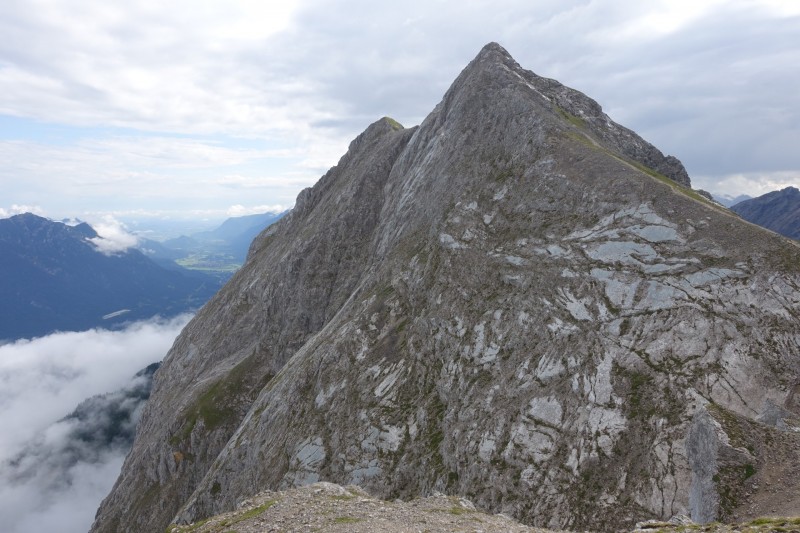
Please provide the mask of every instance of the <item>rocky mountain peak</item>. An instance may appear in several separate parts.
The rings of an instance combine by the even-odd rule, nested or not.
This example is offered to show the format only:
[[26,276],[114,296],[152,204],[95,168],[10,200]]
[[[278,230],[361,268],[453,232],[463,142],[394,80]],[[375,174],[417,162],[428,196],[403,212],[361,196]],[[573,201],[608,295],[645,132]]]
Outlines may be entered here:
[[[59,222],[55,222],[41,216],[29,212],[11,216],[3,225],[8,228],[16,227],[16,233],[20,235],[25,235],[29,238],[34,235],[40,234],[43,232],[54,238],[59,235],[62,238],[73,238],[78,235],[88,238],[97,237],[97,233],[87,223],[81,223],[74,226],[70,226]],[[3,235],[8,236],[9,232]]]
[[512,59],[510,55],[505,48],[496,42],[492,41],[483,46],[479,53],[477,57],[486,56],[492,54],[498,54],[508,59]]
[[689,514],[699,520],[734,515],[748,494],[755,494],[775,446],[793,450],[795,434],[786,431],[800,415],[795,390],[800,368],[800,328],[795,317],[800,301],[800,250],[781,238],[749,224],[691,190],[682,165],[604,115],[597,103],[578,92],[521,69],[498,45],[490,44],[468,65],[420,127],[401,129],[381,118],[354,141],[336,166],[300,195],[293,211],[255,239],[246,264],[182,332],[156,375],[153,391],[119,480],[99,511],[92,531],[154,531],[228,511],[253,494],[323,481],[360,485],[376,497],[410,499],[438,492],[467,498],[484,511],[505,513],[526,523],[563,528],[617,529],[644,519]]
[[[486,70],[497,73],[499,70],[504,68],[513,71],[515,71],[521,68],[508,51],[496,42],[490,42],[484,46],[473,60],[465,67],[464,72],[471,72],[475,71]],[[454,84],[458,85],[458,79]]]
[[521,67],[502,46],[493,42],[486,45],[461,73],[444,97],[443,104],[447,105],[461,91],[477,90],[479,95],[472,94],[472,98],[497,102],[510,97],[510,93],[520,91],[528,104],[535,102],[539,104],[540,113],[559,120],[560,126],[573,130],[576,135],[632,160],[686,187],[692,186],[689,175],[679,160],[673,156],[665,156],[656,148],[630,130],[616,123],[605,113],[597,102],[580,92],[565,86],[557,81],[539,76]]

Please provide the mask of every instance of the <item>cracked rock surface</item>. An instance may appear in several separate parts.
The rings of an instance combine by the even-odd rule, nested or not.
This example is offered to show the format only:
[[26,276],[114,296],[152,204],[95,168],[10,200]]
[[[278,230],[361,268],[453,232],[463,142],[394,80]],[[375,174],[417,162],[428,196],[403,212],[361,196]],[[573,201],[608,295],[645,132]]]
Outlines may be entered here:
[[279,490],[323,481],[358,485],[380,498],[409,500],[438,492],[467,499],[489,514],[501,513],[538,527],[609,530],[630,527],[639,521],[688,514],[697,522],[734,515],[746,507],[753,483],[770,470],[774,449],[762,435],[792,434],[800,424],[796,391],[800,369],[800,249],[796,244],[748,223],[686,187],[680,164],[608,118],[590,98],[523,69],[500,47],[490,43],[466,68],[420,127],[406,129],[390,119],[380,119],[352,142],[346,155],[313,188],[302,191],[292,212],[255,239],[246,264],[183,330],[158,372],[132,448],[114,488],[99,510],[93,531],[159,531],[171,523],[187,523],[236,509],[238,502],[265,490]]
[[323,532],[371,533],[379,531],[383,533],[442,533],[446,532],[495,533],[526,533],[545,532],[546,530],[525,526],[504,515],[491,515],[478,511],[472,503],[462,498],[439,495],[408,501],[384,501],[373,498],[357,486],[342,487],[335,484],[320,482],[300,488],[277,492],[263,492],[243,502],[237,511],[214,517],[204,522],[182,526],[169,526],[167,533],[215,533],[232,530],[238,533],[284,533]]

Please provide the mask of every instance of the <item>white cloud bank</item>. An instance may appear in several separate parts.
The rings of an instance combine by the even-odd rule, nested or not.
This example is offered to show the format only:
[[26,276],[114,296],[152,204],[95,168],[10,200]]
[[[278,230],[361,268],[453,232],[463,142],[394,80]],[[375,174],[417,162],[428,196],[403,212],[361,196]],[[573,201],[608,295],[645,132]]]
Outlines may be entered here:
[[16,215],[26,213],[32,213],[43,217],[43,212],[42,208],[38,206],[24,205],[13,204],[9,209],[7,209],[0,207],[0,219],[7,218]]
[[54,494],[42,490],[40,484],[44,485],[46,481],[38,477],[19,484],[3,480],[4,485],[0,490],[0,515],[4,520],[6,533],[21,533],[33,531],[57,531],[63,533],[85,533],[91,527],[97,507],[110,490],[121,468],[125,454],[117,452],[108,454],[95,464],[80,463],[69,469],[68,474],[73,483]]
[[277,214],[290,208],[284,205],[265,205],[245,206],[238,204],[229,207],[226,214],[230,217],[238,217],[257,214],[268,213],[272,213]]
[[[37,339],[20,341],[0,346],[0,449],[0,522],[5,533],[17,533],[36,530],[68,533],[87,532],[101,499],[107,494],[119,472],[126,450],[114,447],[93,454],[72,453],[79,460],[70,462],[60,461],[54,454],[66,455],[64,450],[74,451],[68,438],[74,423],[60,420],[88,397],[130,386],[132,376],[149,364],[163,359],[175,338],[190,317],[185,315],[168,321],[154,320],[135,323],[121,331],[92,330],[83,332],[58,333]],[[48,467],[53,463],[57,468],[26,469],[8,462],[21,456],[35,459]]]
[[138,244],[138,237],[128,232],[125,225],[110,215],[105,215],[100,221],[92,224],[91,225],[98,235],[98,237],[87,239],[96,246],[97,251],[106,255],[113,255],[122,253]]

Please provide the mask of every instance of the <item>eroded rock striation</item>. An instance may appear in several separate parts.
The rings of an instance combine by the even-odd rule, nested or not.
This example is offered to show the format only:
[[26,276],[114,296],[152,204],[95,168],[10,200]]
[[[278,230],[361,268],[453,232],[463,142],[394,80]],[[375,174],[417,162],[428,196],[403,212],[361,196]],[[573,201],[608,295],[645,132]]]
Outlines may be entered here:
[[411,498],[439,492],[465,497],[487,512],[502,512],[534,526],[616,529],[643,519],[689,514],[698,521],[733,513],[767,460],[756,427],[766,436],[785,432],[799,412],[794,393],[800,367],[800,249],[787,240],[749,224],[692,191],[683,166],[611,120],[586,96],[521,68],[499,45],[488,44],[466,68],[420,127],[405,129],[390,119],[380,119],[352,142],[346,155],[313,188],[302,191],[292,212],[253,241],[246,264],[182,332],[159,370],[132,449],[115,486],[99,510],[93,531],[158,531],[171,522],[186,523],[234,509],[240,501],[260,492],[324,481],[359,485],[380,498]]

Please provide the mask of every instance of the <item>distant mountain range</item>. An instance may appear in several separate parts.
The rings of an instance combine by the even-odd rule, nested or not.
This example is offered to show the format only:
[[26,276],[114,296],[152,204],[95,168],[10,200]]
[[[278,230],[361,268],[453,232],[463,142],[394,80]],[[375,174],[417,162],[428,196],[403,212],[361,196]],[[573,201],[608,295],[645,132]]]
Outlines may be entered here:
[[287,211],[279,213],[266,213],[230,218],[213,230],[194,233],[189,236],[184,235],[161,242],[145,240],[140,243],[140,250],[163,266],[170,268],[176,264],[188,269],[203,271],[225,280],[237,270],[245,260],[251,243],[258,233],[285,215]]
[[99,326],[110,327],[132,320],[147,318],[156,315],[169,316],[200,307],[217,291],[221,284],[216,278],[176,267],[169,269],[160,266],[135,248],[111,255],[102,254],[91,240],[99,237],[89,224],[81,223],[73,227],[28,213],[0,220],[0,340],[5,340],[41,336],[57,330],[81,330]]
[[748,195],[739,195],[735,196],[724,194],[714,194],[713,199],[723,205],[729,208],[741,202],[752,199],[752,197]]
[[788,187],[782,190],[770,192],[764,195],[735,204],[731,209],[746,220],[774,231],[787,237],[800,240],[800,190],[794,187]]
[[229,249],[237,259],[244,261],[251,242],[261,231],[284,216],[286,211],[278,213],[264,213],[230,218],[225,221],[215,230],[193,234],[192,238],[197,241],[208,243],[216,243]]

